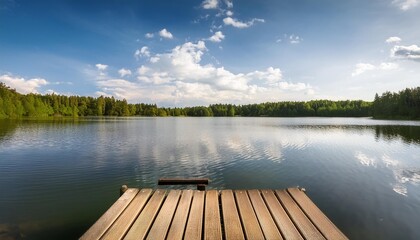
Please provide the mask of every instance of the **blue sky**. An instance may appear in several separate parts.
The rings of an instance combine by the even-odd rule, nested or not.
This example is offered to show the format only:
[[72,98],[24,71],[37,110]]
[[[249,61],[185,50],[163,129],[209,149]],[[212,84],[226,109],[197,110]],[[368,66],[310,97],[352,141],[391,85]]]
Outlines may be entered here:
[[304,101],[314,99],[354,99],[373,100],[374,94],[420,86],[420,0],[360,0],[344,1],[322,0],[268,0],[260,1],[203,0],[156,1],[104,0],[100,1],[60,0],[0,0],[0,80],[23,93],[35,92],[43,94],[52,93],[72,95],[98,96],[103,95],[124,98],[133,103],[141,102],[156,103],[160,106],[187,106],[220,103],[246,104],[273,101]]

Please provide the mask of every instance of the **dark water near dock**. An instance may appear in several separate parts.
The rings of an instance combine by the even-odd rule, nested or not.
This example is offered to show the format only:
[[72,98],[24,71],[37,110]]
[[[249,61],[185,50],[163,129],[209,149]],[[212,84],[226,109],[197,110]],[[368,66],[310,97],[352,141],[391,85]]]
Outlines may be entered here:
[[0,120],[0,230],[5,229],[12,235],[28,239],[76,239],[118,198],[120,185],[127,184],[132,187],[156,187],[158,177],[209,177],[212,181],[209,188],[230,189],[305,187],[309,196],[350,239],[420,239],[420,122],[408,121],[385,121],[362,118],[92,118],[88,119],[51,121],[18,121]]

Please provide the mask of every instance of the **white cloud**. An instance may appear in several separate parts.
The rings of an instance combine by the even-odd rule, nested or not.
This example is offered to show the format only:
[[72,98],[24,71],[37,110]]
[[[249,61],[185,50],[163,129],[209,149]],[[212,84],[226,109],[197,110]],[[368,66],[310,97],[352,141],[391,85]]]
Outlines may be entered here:
[[137,71],[139,75],[143,75],[147,73],[150,69],[147,67],[143,65],[142,65]]
[[208,104],[221,102],[238,103],[245,103],[267,101],[278,101],[281,96],[290,100],[292,92],[300,96],[304,96],[309,92],[313,92],[312,86],[302,83],[283,82],[282,72],[279,68],[269,67],[265,70],[253,71],[246,73],[234,73],[222,67],[216,67],[210,64],[202,64],[202,56],[208,51],[204,41],[197,42],[187,42],[174,48],[169,52],[157,54],[150,57],[159,59],[159,61],[146,63],[137,69],[137,81],[133,82],[120,79],[101,80],[99,86],[101,91],[122,98],[133,101],[151,101],[156,103],[169,102],[181,102],[186,105]]
[[247,74],[248,77],[263,80],[265,81],[265,83],[271,86],[277,85],[282,79],[282,74],[281,70],[277,68],[270,67],[265,70],[267,71],[256,71]]
[[352,74],[350,75],[355,76],[359,75],[365,72],[370,70],[374,70],[375,68],[375,66],[371,64],[365,63],[358,63],[357,65],[356,63],[355,69],[352,73]]
[[160,60],[159,56],[154,56],[150,58],[150,62],[152,63],[156,63]]
[[159,35],[164,38],[171,39],[173,39],[173,37],[172,33],[167,30],[165,27],[164,30],[163,28],[160,32],[159,30]]
[[[99,74],[98,78],[102,78],[101,79],[106,77],[107,75],[106,70],[108,67],[108,65],[98,63],[98,64],[95,65],[99,73]],[[95,73],[94,73],[95,75],[97,74]]]
[[60,94],[57,92],[51,89],[49,89],[45,91],[45,94],[51,95],[55,94],[53,95],[63,95],[61,94]]
[[214,35],[207,39],[213,42],[221,42],[225,37],[225,35],[220,31],[218,31],[214,33]]
[[419,4],[419,0],[394,0],[392,3],[401,9],[401,10],[406,11],[415,7]]
[[152,33],[147,33],[146,32],[145,37],[149,39],[154,37],[154,34]]
[[218,6],[218,0],[204,0],[202,3],[202,7],[205,9],[216,9]]
[[297,44],[301,42],[302,41],[304,40],[300,37],[293,34],[289,36],[289,42],[292,44]]
[[381,63],[377,66],[367,63],[360,63],[356,64],[355,68],[351,75],[354,77],[364,73],[368,71],[377,70],[394,70],[399,69],[399,65],[395,63],[388,62],[384,62],[382,63]]
[[105,80],[101,80],[97,82],[98,87],[99,87],[104,91],[100,91],[98,92],[102,94],[100,95],[109,96],[114,96],[121,99],[128,99],[126,100],[132,99],[132,100],[138,97],[138,94],[141,94],[139,90],[140,88],[141,87],[137,84],[123,79],[107,79]]
[[276,41],[276,43],[280,43],[284,42],[287,43],[287,42],[291,44],[298,44],[302,42],[303,40],[303,38],[299,36],[294,34],[288,35],[289,34],[284,34],[282,38],[278,38]]
[[305,95],[314,95],[315,93],[314,89],[311,88],[309,89],[305,92]]
[[386,43],[398,43],[402,41],[402,39],[396,36],[392,36],[394,37],[388,37],[390,38],[386,39]]
[[226,10],[226,15],[230,17],[231,16],[233,16],[233,12],[229,10],[227,12]]
[[108,65],[98,63],[98,64],[95,65],[96,67],[99,71],[103,71],[107,69],[108,67]]
[[137,49],[134,54],[134,55],[137,60],[141,57],[150,57],[150,52],[148,47],[147,46],[143,46],[141,49]]
[[381,63],[378,68],[382,70],[394,70],[399,68],[399,65],[395,63],[385,62],[383,63]]
[[409,60],[418,61],[420,61],[420,47],[416,45],[413,45],[409,46],[394,46],[391,50],[391,56],[392,58]]
[[131,70],[123,68],[119,70],[118,73],[119,73],[121,77],[128,76],[132,74]]
[[227,7],[229,8],[233,8],[233,1],[231,0],[226,0],[224,1]]
[[2,82],[13,89],[16,89],[16,91],[23,94],[34,93],[39,93],[39,88],[42,86],[49,84],[47,80],[40,78],[25,79],[25,78],[9,75],[5,74],[7,75],[1,75],[0,78],[0,82]]
[[227,17],[223,19],[224,24],[226,25],[230,25],[237,28],[247,28],[253,25],[257,22],[261,22],[263,23],[266,21],[263,19],[255,18],[250,21],[246,22],[242,22],[236,19],[229,17]]
[[154,72],[147,76],[146,73],[142,75],[138,76],[138,78],[137,79],[146,83],[151,83],[156,85],[168,83],[176,79],[172,77],[166,72]]

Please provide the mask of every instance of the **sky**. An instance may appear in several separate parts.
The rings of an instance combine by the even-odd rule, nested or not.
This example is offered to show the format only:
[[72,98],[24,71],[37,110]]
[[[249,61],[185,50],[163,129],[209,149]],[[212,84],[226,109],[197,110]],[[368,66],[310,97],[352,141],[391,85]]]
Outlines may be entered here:
[[242,104],[285,101],[306,101],[316,99],[345,100],[363,100],[372,101],[376,93],[381,94],[386,91],[396,92],[406,88],[420,86],[420,0],[358,0],[346,1],[324,0],[176,0],[90,0],[0,0],[0,81],[22,93],[56,94],[88,96],[112,96],[133,103],[155,103],[159,106],[172,107],[199,106],[220,103]]

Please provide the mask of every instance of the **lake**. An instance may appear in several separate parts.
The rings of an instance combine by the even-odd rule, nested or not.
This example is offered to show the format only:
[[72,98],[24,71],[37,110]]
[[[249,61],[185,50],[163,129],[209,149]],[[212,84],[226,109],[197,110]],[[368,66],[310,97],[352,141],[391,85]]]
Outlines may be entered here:
[[224,189],[283,188],[298,186],[306,188],[307,194],[350,239],[420,239],[420,121],[388,121],[363,118],[181,118],[87,118],[75,120],[0,120],[0,229],[7,229],[11,235],[21,236],[25,239],[76,239],[86,231],[119,196],[119,188],[123,184],[133,187],[156,187],[159,177],[207,177],[211,179],[210,188]]

